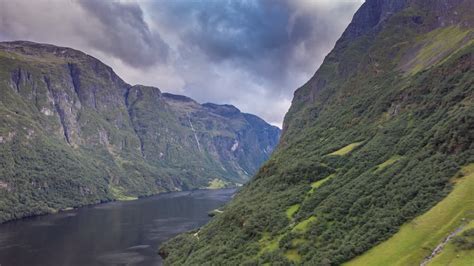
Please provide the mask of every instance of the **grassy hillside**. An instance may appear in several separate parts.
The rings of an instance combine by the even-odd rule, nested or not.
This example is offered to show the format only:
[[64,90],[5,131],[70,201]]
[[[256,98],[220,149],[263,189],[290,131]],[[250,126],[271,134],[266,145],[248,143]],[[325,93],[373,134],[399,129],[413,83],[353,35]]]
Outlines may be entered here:
[[[339,265],[348,261],[390,238],[406,223],[429,210],[448,195],[453,187],[451,179],[462,167],[474,162],[473,132],[474,118],[474,70],[473,66],[474,46],[474,16],[465,10],[473,9],[473,1],[435,1],[428,5],[422,1],[368,0],[356,14],[351,23],[314,76],[296,92],[290,109],[285,118],[283,134],[277,150],[251,181],[237,195],[209,224],[200,229],[199,240],[191,234],[180,235],[163,246],[160,251],[168,264],[276,264]],[[454,43],[446,42],[447,35]]]
[[[460,175],[456,175],[451,179],[454,184],[454,188],[446,197],[427,212],[401,227],[399,231],[389,239],[367,252],[344,265],[350,266],[365,265],[417,265],[432,253],[432,251],[449,235],[459,229],[466,230],[473,227],[474,221],[474,163],[461,169]],[[459,255],[451,239],[448,246],[444,248],[440,254],[436,256],[426,265],[449,265],[448,261],[452,261],[457,259]],[[473,258],[474,253],[474,249],[464,252],[473,254],[469,255],[464,253],[462,259],[468,261],[469,257]],[[456,233],[456,235],[461,235],[462,231]],[[452,264],[455,265],[468,265],[466,264]]]
[[[474,259],[474,249],[472,248],[474,244],[474,223],[472,220],[468,225],[463,228],[454,239],[446,244],[440,254],[439,254],[431,260],[426,264],[435,266],[442,265],[470,265]],[[464,244],[466,239],[470,243],[467,245]]]

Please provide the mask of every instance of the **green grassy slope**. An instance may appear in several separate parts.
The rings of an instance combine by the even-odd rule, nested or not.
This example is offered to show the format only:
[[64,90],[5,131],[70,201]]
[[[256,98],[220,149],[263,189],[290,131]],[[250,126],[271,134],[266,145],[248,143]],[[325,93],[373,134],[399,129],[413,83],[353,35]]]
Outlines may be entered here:
[[[368,265],[419,265],[425,257],[428,257],[438,244],[442,243],[447,236],[458,228],[465,226],[469,221],[474,222],[474,164],[464,167],[461,171],[461,177],[453,177],[454,188],[445,198],[427,212],[404,225],[400,227],[400,231],[386,241],[344,265]],[[432,262],[434,264],[452,260],[456,258],[455,246],[454,248],[450,242],[450,247],[446,247],[440,255],[435,256]]]
[[[159,250],[169,264],[274,264],[339,265],[361,254],[394,235],[402,225],[427,211],[448,195],[452,188],[450,178],[464,166],[473,162],[474,85],[473,54],[473,15],[464,11],[472,8],[472,1],[457,1],[443,4],[441,0],[428,5],[420,0],[414,1],[368,0],[354,16],[353,21],[311,80],[296,92],[290,109],[285,118],[283,135],[278,149],[252,180],[224,208],[224,212],[200,229],[200,238],[196,239],[185,233],[171,240]],[[440,55],[426,64],[425,49],[440,50]],[[445,46],[444,35],[459,36],[454,45]],[[271,250],[261,245],[262,241],[271,243]],[[436,43],[423,43],[430,35]],[[415,63],[409,63],[412,58],[418,58]]]
[[[454,239],[446,244],[441,252],[426,264],[429,265],[435,266],[448,265],[470,265],[474,260],[474,250],[472,247],[474,244],[474,223],[472,220],[467,226],[460,231]],[[462,238],[464,239],[469,238],[470,242],[470,247],[468,248],[460,246],[456,241]],[[467,238],[466,235],[470,235]]]

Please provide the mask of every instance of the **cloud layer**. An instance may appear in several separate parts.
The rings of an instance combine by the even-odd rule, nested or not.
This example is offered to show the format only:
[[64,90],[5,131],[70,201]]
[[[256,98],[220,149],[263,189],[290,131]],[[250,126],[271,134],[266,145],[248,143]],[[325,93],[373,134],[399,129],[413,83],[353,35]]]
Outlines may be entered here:
[[156,86],[165,91],[184,94],[202,102],[229,103],[235,105],[243,111],[257,114],[273,124],[280,125],[292,99],[293,91],[310,78],[349,22],[356,9],[361,4],[361,0],[254,0],[190,1],[186,0],[128,1],[97,1],[91,0],[69,1],[56,0],[18,1],[0,0],[0,40],[31,40],[76,48],[97,57],[110,66],[128,82]]

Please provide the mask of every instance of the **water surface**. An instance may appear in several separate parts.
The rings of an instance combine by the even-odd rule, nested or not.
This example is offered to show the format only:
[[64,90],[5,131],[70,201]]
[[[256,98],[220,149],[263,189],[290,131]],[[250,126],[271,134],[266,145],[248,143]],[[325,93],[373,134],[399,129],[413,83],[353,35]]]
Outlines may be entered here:
[[30,266],[39,265],[51,266],[60,265],[161,265],[162,261],[157,252],[158,246],[165,241],[178,233],[196,228],[204,224],[210,219],[206,214],[228,201],[235,190],[231,189],[221,190],[201,190],[197,191],[169,193],[127,202],[115,202],[82,208],[57,214],[36,217],[19,220],[0,225],[0,265],[4,266],[13,265],[26,265]]

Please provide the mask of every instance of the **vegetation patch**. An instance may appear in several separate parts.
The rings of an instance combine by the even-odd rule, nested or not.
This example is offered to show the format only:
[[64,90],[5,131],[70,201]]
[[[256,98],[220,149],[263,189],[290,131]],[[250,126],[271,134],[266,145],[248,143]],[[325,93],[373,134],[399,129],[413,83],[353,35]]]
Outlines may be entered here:
[[228,183],[220,179],[216,178],[211,181],[210,181],[208,186],[207,189],[219,189],[227,187]]
[[395,163],[404,157],[400,156],[401,155],[394,155],[386,161],[376,166],[376,168],[375,172],[378,172]]
[[356,148],[357,147],[363,143],[364,142],[354,142],[356,143],[352,143],[344,147],[329,154],[330,155],[336,155],[341,156],[346,155]]
[[127,195],[124,189],[125,188],[123,188],[119,186],[110,186],[110,191],[113,196],[116,200],[123,201],[127,201],[139,199],[136,197]]
[[290,220],[292,219],[294,214],[299,210],[300,206],[300,204],[295,204],[291,206],[286,210],[286,215]]
[[330,179],[334,177],[335,177],[336,173],[332,174],[323,179],[319,180],[315,182],[311,183],[311,190],[307,193],[311,194],[314,193],[315,190]]
[[294,238],[296,239],[292,239],[291,242],[292,246],[295,247],[299,246],[308,242],[308,240],[301,238]]
[[292,230],[292,231],[305,232],[306,232],[311,222],[315,221],[316,219],[316,217],[314,216],[310,216],[310,217],[300,222],[296,225],[295,226]]
[[458,249],[465,250],[473,250],[474,248],[474,224],[472,221],[470,226],[471,227],[465,230],[458,236],[453,239],[453,243]]
[[410,61],[407,64],[411,74],[414,74],[430,66],[444,61],[445,57],[453,53],[457,50],[473,42],[471,41],[464,42],[468,34],[473,32],[472,31],[455,26],[449,26],[451,27],[440,28],[419,37],[419,44],[421,47],[414,58]]
[[441,253],[434,257],[432,261],[428,265],[432,266],[457,265],[470,265],[474,260],[474,221],[471,221],[457,236],[444,247]]
[[[444,199],[427,212],[401,227],[400,231],[394,235],[388,240],[382,243],[360,256],[345,264],[349,266],[368,265],[408,265],[414,262],[420,262],[431,253],[433,249],[448,236],[452,232],[461,225],[463,220],[467,219],[471,220],[474,219],[474,201],[472,197],[474,194],[474,164],[470,164],[462,169],[461,173],[465,176],[455,181],[455,186],[451,193]],[[448,254],[443,257],[449,257]]]
[[293,262],[299,263],[301,260],[301,255],[299,254],[297,249],[288,249],[284,254],[287,259]]
[[271,252],[277,250],[279,247],[279,242],[282,236],[281,236],[274,238],[267,232],[266,232],[264,233],[263,233],[262,237],[259,242],[260,248],[260,253],[269,252]]

